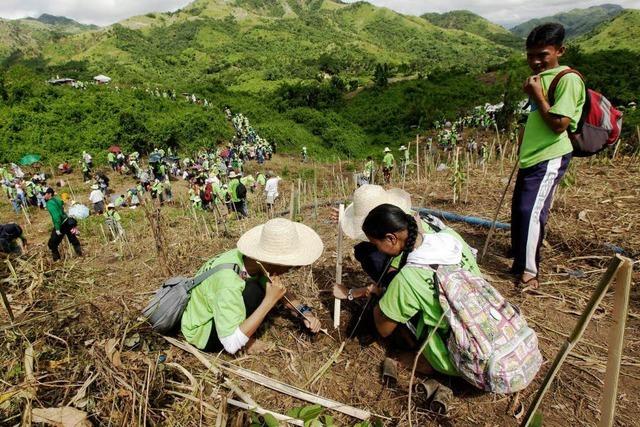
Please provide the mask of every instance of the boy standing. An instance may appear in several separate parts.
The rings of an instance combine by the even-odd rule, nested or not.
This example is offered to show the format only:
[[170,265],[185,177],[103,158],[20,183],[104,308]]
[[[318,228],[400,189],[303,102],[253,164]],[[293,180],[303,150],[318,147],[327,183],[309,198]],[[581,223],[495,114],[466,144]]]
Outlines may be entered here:
[[62,199],[54,196],[54,190],[48,187],[45,193],[46,206],[52,220],[54,228],[52,231],[51,236],[48,242],[48,246],[52,253],[54,262],[61,258],[58,248],[65,235],[72,246],[77,256],[82,256],[81,244],[76,235],[75,227],[64,211]]
[[520,284],[525,289],[534,289],[538,287],[538,270],[540,258],[540,249],[552,199],[557,185],[567,169],[573,149],[567,132],[576,130],[585,100],[585,88],[582,80],[577,74],[567,74],[561,78],[555,91],[555,102],[550,106],[548,89],[555,76],[569,67],[559,65],[559,60],[566,50],[563,44],[565,31],[561,24],[549,23],[533,28],[526,41],[527,63],[535,74],[527,78],[523,88],[529,97],[532,108],[525,127],[519,154],[519,169],[512,201],[511,240],[514,257],[512,272],[518,276]]

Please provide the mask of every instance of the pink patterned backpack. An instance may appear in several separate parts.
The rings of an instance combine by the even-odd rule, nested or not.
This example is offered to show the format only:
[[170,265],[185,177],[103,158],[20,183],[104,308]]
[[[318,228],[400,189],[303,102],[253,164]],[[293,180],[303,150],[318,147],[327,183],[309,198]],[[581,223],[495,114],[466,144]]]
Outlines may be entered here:
[[542,362],[542,356],[538,348],[538,340],[536,335],[516,309],[509,303],[485,280],[472,274],[458,266],[448,265],[439,267],[435,270],[439,287],[439,300],[451,329],[447,345],[453,362],[462,377],[475,386],[486,391],[503,394],[517,392],[527,387],[537,374]]

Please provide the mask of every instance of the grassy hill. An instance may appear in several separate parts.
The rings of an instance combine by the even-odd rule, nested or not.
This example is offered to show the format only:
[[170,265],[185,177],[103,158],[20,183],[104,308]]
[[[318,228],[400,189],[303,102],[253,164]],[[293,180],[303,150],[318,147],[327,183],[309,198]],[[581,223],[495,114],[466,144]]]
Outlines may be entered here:
[[550,16],[530,20],[516,26],[511,29],[512,33],[521,38],[526,38],[530,31],[536,26],[548,22],[557,22],[563,24],[566,30],[566,34],[568,38],[576,37],[589,32],[604,22],[608,21],[625,11],[621,6],[613,4],[604,4],[582,9],[576,9]]
[[492,22],[472,12],[465,10],[458,10],[440,14],[438,13],[428,13],[421,16],[423,18],[437,26],[448,29],[456,29],[465,31],[482,37],[501,45],[517,49],[522,48],[522,40],[503,27]]
[[592,52],[616,49],[625,49],[636,52],[640,52],[640,10],[631,9],[625,11],[609,22],[604,23],[592,31],[574,41],[584,52]]
[[87,62],[87,73],[104,73],[122,83],[157,85],[163,86],[198,82],[207,85],[221,83],[236,90],[257,92],[274,89],[281,82],[316,79],[320,73],[337,74],[349,79],[369,80],[377,63],[389,63],[394,72],[409,75],[420,72],[426,74],[435,68],[459,68],[480,71],[489,65],[499,63],[512,53],[511,49],[471,33],[455,29],[443,29],[417,17],[407,16],[363,2],[348,4],[327,0],[197,0],[184,8],[173,13],[153,13],[128,19],[118,24],[99,30],[64,36],[44,44],[36,44],[30,52],[40,51],[46,64],[60,65],[70,61]]

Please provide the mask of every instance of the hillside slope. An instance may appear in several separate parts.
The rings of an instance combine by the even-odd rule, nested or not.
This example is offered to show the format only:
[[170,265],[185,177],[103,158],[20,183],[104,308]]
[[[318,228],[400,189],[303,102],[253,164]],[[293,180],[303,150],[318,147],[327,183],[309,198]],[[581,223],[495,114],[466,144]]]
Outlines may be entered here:
[[66,36],[47,44],[42,50],[44,58],[52,64],[62,64],[68,61],[86,61],[92,72],[103,72],[124,82],[160,85],[178,81],[218,82],[242,90],[256,91],[273,89],[280,81],[316,79],[320,73],[339,74],[351,78],[370,78],[376,63],[388,62],[395,71],[406,74],[425,73],[434,68],[456,68],[481,70],[488,65],[500,62],[511,53],[511,49],[469,32],[438,27],[418,17],[407,16],[365,3],[344,4],[329,0],[197,0],[180,10],[170,13],[153,13],[131,18],[105,29]]
[[511,32],[522,38],[526,38],[530,31],[536,26],[548,22],[557,22],[563,24],[566,30],[566,34],[568,38],[576,37],[591,31],[604,22],[608,21],[625,11],[621,6],[613,4],[604,4],[582,9],[576,9],[546,17],[538,18],[527,21],[512,28]]
[[591,32],[575,40],[575,44],[579,46],[585,52],[591,52],[608,50],[613,49],[626,49],[635,52],[640,52],[640,10],[631,9],[625,11],[609,22],[603,24]]
[[420,16],[438,27],[449,29],[456,29],[475,34],[499,44],[517,49],[522,47],[522,40],[503,27],[492,22],[470,11],[464,10],[458,10],[440,14],[438,13],[428,13]]

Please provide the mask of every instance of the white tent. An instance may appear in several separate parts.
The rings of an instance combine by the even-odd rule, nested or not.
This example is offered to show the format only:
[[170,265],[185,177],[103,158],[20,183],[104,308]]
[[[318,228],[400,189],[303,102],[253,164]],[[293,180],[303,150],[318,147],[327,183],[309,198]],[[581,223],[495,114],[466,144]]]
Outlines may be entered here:
[[101,84],[105,84],[110,82],[111,80],[112,79],[102,74],[97,76],[96,76],[92,79],[96,82]]

